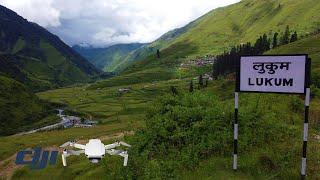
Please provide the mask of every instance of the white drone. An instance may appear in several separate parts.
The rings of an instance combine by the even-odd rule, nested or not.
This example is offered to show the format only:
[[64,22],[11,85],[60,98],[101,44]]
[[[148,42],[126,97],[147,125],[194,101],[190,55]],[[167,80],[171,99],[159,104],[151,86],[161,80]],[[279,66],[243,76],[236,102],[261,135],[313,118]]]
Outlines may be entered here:
[[74,142],[67,142],[60,146],[62,148],[69,146],[79,149],[82,149],[77,151],[64,149],[62,154],[62,158],[63,166],[67,166],[66,158],[71,155],[77,155],[77,156],[83,153],[84,153],[91,163],[98,163],[104,157],[106,153],[110,155],[118,155],[124,157],[124,161],[123,166],[127,166],[128,159],[128,155],[127,151],[113,149],[122,145],[124,146],[131,147],[131,145],[121,141],[116,142],[112,144],[105,145],[98,139],[90,139],[89,141],[86,145],[78,144]]

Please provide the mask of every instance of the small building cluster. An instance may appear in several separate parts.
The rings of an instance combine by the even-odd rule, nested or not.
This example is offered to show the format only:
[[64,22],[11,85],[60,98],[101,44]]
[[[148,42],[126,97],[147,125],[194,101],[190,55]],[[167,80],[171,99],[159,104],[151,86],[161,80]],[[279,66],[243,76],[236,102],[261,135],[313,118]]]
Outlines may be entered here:
[[63,110],[59,109],[58,110],[59,114],[57,114],[61,119],[61,124],[64,128],[79,127],[92,127],[99,123],[97,121],[87,120],[81,121],[81,118],[79,117],[73,116],[69,116],[63,115]]
[[197,57],[186,62],[180,64],[181,69],[182,68],[186,68],[194,66],[201,67],[209,65],[213,65],[215,60],[215,56],[209,55],[201,57]]
[[72,127],[76,124],[81,124],[81,118],[73,116],[65,116],[63,117],[62,118],[61,123],[62,123],[64,128],[68,128]]

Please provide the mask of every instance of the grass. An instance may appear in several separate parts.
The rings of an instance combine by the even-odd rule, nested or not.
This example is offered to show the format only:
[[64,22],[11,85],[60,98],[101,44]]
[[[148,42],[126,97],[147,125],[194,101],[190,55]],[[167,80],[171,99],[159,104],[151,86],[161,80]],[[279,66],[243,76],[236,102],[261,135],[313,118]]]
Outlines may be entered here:
[[[171,84],[176,83],[175,86],[188,86],[186,81],[172,80],[170,81],[162,81],[151,83],[141,83],[129,85],[131,89],[130,93],[122,94],[118,92],[119,88],[127,87],[128,83],[122,83],[111,81],[109,82],[115,83],[115,86],[109,85],[90,86],[66,88],[67,89],[60,89],[39,93],[38,94],[40,98],[53,102],[67,104],[72,109],[85,114],[90,115],[104,123],[103,122],[117,119],[125,121],[132,120],[132,121],[141,120],[142,117],[149,102],[153,100],[155,96],[168,92]],[[130,115],[130,118],[127,116]]]

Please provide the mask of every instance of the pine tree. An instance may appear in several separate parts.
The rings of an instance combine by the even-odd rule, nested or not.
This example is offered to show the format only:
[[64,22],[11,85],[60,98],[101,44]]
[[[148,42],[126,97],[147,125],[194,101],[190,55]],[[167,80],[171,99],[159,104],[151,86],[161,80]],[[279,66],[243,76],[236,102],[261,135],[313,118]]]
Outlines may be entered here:
[[278,35],[280,35],[276,32],[275,32],[273,37],[272,48],[274,48],[278,46]]
[[194,89],[193,88],[193,80],[191,80],[189,88],[189,92],[192,93]]
[[298,36],[296,30],[291,36],[290,42],[294,42],[298,40]]
[[160,58],[160,51],[161,50],[157,49],[157,58]]

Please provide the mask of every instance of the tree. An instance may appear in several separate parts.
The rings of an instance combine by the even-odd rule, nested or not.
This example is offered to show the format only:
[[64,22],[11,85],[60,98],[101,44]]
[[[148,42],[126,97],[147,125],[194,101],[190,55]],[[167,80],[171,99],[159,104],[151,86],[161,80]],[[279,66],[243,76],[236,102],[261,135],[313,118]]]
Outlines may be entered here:
[[289,26],[287,26],[284,34],[283,35],[282,39],[281,40],[281,45],[284,45],[289,43],[290,41],[290,31]]
[[203,86],[203,78],[202,73],[199,77],[199,88],[202,88]]
[[275,32],[273,37],[272,48],[274,48],[278,46],[278,35],[280,35],[276,32]]
[[263,46],[262,51],[264,52],[270,50],[270,42],[267,35],[265,33],[262,38],[262,48]]
[[160,58],[160,51],[161,50],[157,49],[157,58]]
[[193,80],[191,80],[189,88],[189,92],[192,93],[194,89],[193,88]]
[[208,87],[208,79],[206,79],[205,83],[205,87]]
[[291,36],[290,42],[294,42],[298,40],[298,36],[296,30]]

